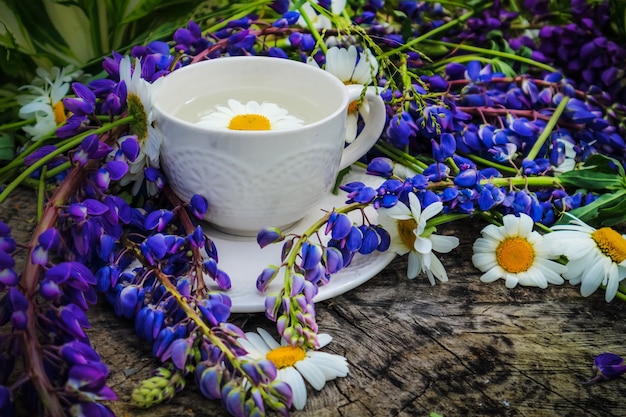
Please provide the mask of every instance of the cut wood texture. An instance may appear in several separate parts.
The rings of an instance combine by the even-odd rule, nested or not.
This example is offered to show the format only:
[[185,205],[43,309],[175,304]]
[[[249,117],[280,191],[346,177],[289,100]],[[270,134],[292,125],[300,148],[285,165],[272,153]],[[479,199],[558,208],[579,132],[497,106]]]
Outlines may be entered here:
[[[292,413],[294,417],[316,416],[428,416],[432,411],[445,416],[625,416],[626,412],[622,403],[626,389],[626,378],[590,385],[581,384],[593,376],[592,364],[594,356],[607,350],[625,356],[626,305],[617,299],[607,305],[602,290],[587,298],[580,297],[579,288],[567,284],[541,289],[520,287],[508,290],[502,281],[486,284],[479,281],[480,273],[471,264],[472,245],[484,224],[472,219],[447,225],[438,232],[458,236],[462,244],[450,254],[439,256],[449,273],[449,282],[432,286],[424,276],[411,280],[406,279],[406,258],[397,258],[385,270],[363,285],[341,296],[317,304],[317,318],[320,330],[333,336],[333,342],[323,350],[343,355],[348,359],[350,372],[347,377],[328,382],[320,393],[310,387],[306,409]],[[221,404],[203,398],[190,379],[188,387],[172,401],[149,410],[139,410],[129,407],[129,397],[136,383],[149,376],[158,363],[150,354],[150,346],[134,335],[132,323],[116,317],[108,305],[101,303],[90,310],[89,317],[92,327],[88,332],[91,341],[111,370],[110,384],[119,396],[119,401],[109,404],[118,416],[191,416],[198,417],[227,415]],[[24,243],[34,226],[34,195],[21,191],[0,207],[0,218],[11,226],[17,239]],[[249,332],[260,326],[274,332],[273,325],[261,314],[238,314],[233,321]]]

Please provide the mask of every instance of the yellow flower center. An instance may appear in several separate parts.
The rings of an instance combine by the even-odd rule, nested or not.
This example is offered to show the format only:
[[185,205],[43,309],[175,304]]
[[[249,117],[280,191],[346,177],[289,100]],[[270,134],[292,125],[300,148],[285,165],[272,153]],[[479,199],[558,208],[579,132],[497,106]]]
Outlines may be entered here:
[[604,227],[595,231],[591,234],[592,238],[602,253],[613,260],[616,263],[622,263],[626,258],[626,240],[617,232],[611,228],[607,227]]
[[396,224],[400,239],[405,246],[411,249],[413,248],[415,243],[416,237],[414,231],[417,227],[417,222],[412,218],[410,219],[402,220],[398,220]]
[[352,113],[357,111],[359,105],[359,101],[358,100],[354,100],[356,101],[351,102],[348,107],[348,113]]
[[285,346],[281,346],[270,351],[266,355],[266,359],[270,360],[278,369],[294,366],[296,363],[305,358],[305,351],[301,347]]
[[257,114],[242,114],[236,116],[232,118],[228,126],[229,129],[234,130],[270,130],[271,127],[269,119],[265,116]]
[[130,131],[137,136],[138,142],[143,143],[148,136],[148,118],[145,109],[141,100],[136,94],[129,93],[127,97],[128,114],[134,117],[133,121],[130,124]]
[[63,104],[62,101],[58,101],[57,103],[53,105],[53,111],[55,119],[55,122],[57,125],[62,123],[66,121],[67,119],[65,112],[65,109]]
[[503,240],[496,249],[496,258],[499,265],[506,271],[510,273],[518,273],[526,271],[533,265],[534,258],[535,256],[533,247],[525,238],[519,237],[511,237]]

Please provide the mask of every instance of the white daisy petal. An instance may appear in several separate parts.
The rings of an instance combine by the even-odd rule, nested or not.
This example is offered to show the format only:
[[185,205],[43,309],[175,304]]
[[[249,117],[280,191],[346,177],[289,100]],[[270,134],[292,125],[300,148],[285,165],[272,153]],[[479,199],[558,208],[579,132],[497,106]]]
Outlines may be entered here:
[[332,340],[332,336],[331,336],[328,334],[323,333],[317,335],[317,340],[319,344],[318,350],[324,347],[329,344]]
[[304,360],[297,362],[294,366],[307,381],[314,388],[319,391],[325,386],[326,380],[323,373],[309,360]]
[[265,330],[261,328],[258,328],[257,331],[269,349],[275,349],[281,346],[278,344],[272,336]]
[[352,112],[348,114],[346,120],[346,124],[345,143],[352,143],[357,135],[357,129],[358,119],[357,114]]
[[454,236],[431,235],[430,239],[432,242],[432,250],[441,253],[448,253],[452,250],[458,247],[460,242],[458,238]]
[[279,370],[277,377],[278,378],[288,384],[292,390],[292,405],[298,410],[302,410],[306,404],[307,396],[307,392],[304,380],[299,372],[294,367],[290,367]]
[[409,252],[408,260],[407,277],[410,279],[414,279],[418,275],[421,270],[421,264],[422,264],[420,256],[414,251]]

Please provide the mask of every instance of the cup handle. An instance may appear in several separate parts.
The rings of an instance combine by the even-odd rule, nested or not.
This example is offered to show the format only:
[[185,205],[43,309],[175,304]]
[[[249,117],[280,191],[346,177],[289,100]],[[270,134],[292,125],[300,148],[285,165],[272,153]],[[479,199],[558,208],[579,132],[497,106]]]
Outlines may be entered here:
[[[369,103],[369,115],[364,119],[365,125],[363,129],[353,142],[344,148],[340,164],[340,169],[343,169],[355,162],[369,151],[379,138],[383,130],[386,120],[386,112],[383,100],[376,92],[375,87],[367,87],[364,98]],[[363,92],[363,85],[346,85],[348,91],[349,103],[359,100]]]

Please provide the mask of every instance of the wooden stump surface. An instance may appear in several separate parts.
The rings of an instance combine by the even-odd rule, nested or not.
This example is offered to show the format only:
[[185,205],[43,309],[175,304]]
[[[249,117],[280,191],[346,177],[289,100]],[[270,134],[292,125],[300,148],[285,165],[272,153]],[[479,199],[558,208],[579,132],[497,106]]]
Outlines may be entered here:
[[[305,410],[291,413],[294,417],[315,416],[426,416],[432,411],[446,416],[626,416],[623,400],[626,389],[626,378],[592,385],[580,384],[593,376],[592,363],[595,355],[607,351],[625,356],[626,305],[619,300],[606,304],[602,290],[588,298],[580,297],[579,288],[567,284],[541,289],[520,287],[508,290],[501,281],[487,285],[479,281],[480,273],[471,264],[472,245],[484,224],[472,219],[440,227],[440,232],[460,237],[461,245],[450,254],[440,256],[449,274],[450,282],[431,286],[424,275],[411,281],[406,278],[406,258],[398,257],[382,272],[363,285],[343,295],[317,304],[317,316],[320,332],[329,333],[335,339],[324,350],[343,355],[348,359],[350,375],[329,382],[320,393],[309,387],[309,396]],[[158,363],[150,354],[151,347],[135,336],[131,321],[117,318],[107,304],[100,303],[89,311],[92,328],[87,332],[93,344],[111,370],[110,385],[118,393],[119,401],[109,404],[118,416],[189,416],[198,417],[227,415],[218,402],[205,400],[190,379],[187,388],[172,401],[149,410],[130,409],[129,397],[136,383],[149,376]],[[35,225],[34,196],[31,191],[21,190],[0,206],[0,218],[11,226],[17,240],[25,244]],[[236,314],[233,321],[249,332],[259,326],[274,332],[273,325],[261,314]]]

